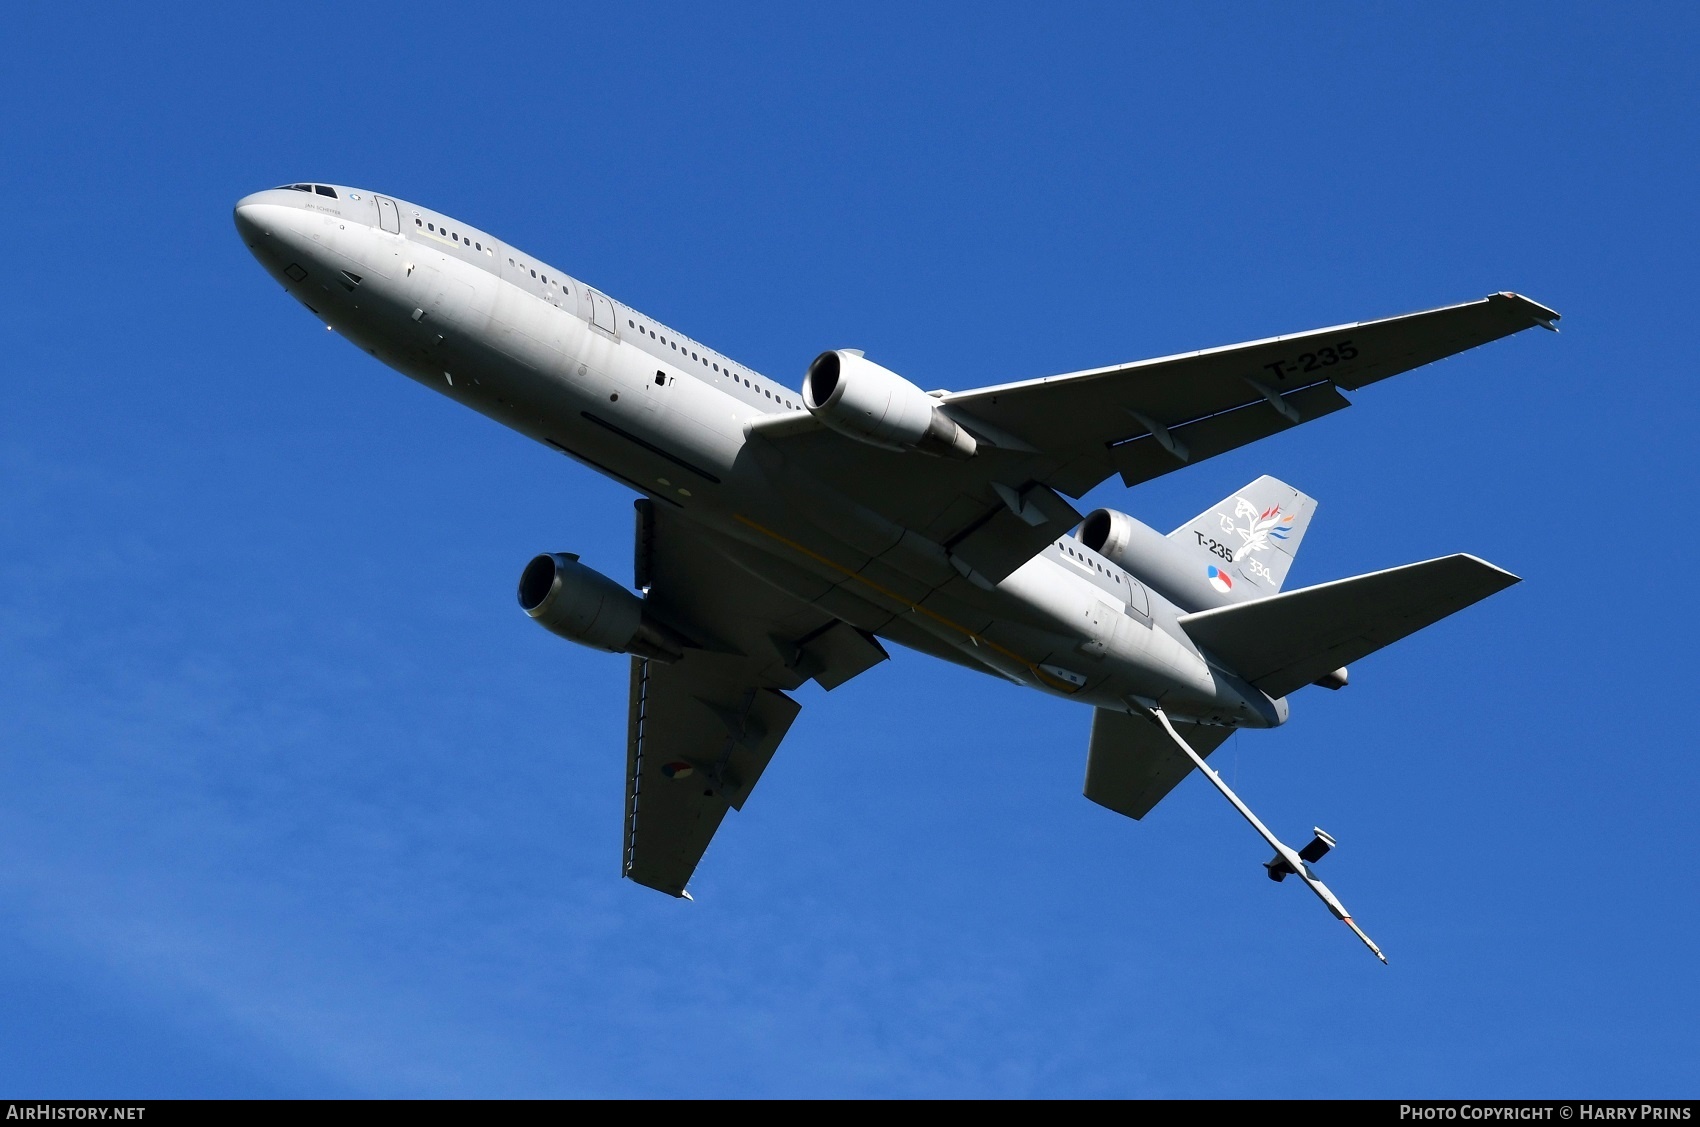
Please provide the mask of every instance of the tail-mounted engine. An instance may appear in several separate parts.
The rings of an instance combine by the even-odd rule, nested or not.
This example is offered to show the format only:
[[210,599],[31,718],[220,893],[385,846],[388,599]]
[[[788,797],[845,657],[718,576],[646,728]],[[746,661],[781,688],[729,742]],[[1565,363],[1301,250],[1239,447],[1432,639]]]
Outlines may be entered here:
[[1235,599],[1211,585],[1207,569],[1159,533],[1127,514],[1112,509],[1098,509],[1087,515],[1076,534],[1085,545],[1139,578],[1185,611],[1193,612],[1227,604]]
[[803,401],[808,410],[825,425],[859,441],[894,450],[914,450],[934,455],[968,458],[974,455],[978,446],[971,435],[941,411],[938,401],[898,374],[867,360],[858,350],[839,350],[821,353],[808,368],[803,384]]
[[652,618],[643,600],[608,577],[579,562],[578,556],[564,552],[539,555],[527,565],[519,581],[518,600],[523,610],[545,628],[559,636],[597,650],[625,653],[665,661],[679,660],[687,643],[681,636]]

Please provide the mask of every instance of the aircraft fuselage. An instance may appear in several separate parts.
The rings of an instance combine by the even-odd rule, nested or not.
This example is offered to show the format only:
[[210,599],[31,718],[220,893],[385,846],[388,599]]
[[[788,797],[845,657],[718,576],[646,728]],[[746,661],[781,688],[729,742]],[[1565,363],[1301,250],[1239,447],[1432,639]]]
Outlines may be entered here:
[[[341,186],[307,186],[258,192],[237,204],[236,223],[246,244],[273,277],[331,328],[407,376],[682,512],[717,535],[740,566],[860,628],[904,645],[1053,694],[1120,711],[1157,701],[1172,715],[1215,725],[1266,727],[1285,722],[1287,709],[1210,660],[1176,623],[1185,610],[1071,536],[1064,536],[987,590],[951,570],[941,549],[912,530],[893,530],[818,480],[801,479],[755,423],[808,410],[797,393],[479,229],[406,201]],[[924,460],[927,454],[892,451],[890,458]],[[813,594],[824,579],[832,584],[830,599]]]

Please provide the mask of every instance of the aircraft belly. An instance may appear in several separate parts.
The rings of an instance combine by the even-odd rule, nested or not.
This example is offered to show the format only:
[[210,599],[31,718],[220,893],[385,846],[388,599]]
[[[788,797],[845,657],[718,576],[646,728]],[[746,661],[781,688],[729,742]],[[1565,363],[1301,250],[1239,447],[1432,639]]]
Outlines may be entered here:
[[1055,664],[1085,679],[1078,695],[1115,702],[1131,694],[1154,699],[1182,699],[1190,703],[1216,700],[1219,693],[1209,668],[1196,652],[1146,618],[1129,613],[1124,603],[1050,557],[1041,554],[1000,583],[998,593],[1027,611],[1043,613],[1053,624],[1053,635],[1073,639],[1073,645],[1051,649],[1040,664]]
[[[1103,590],[1044,557],[1031,561],[992,592],[973,586],[952,570],[944,580],[934,561],[918,548],[900,547],[902,536],[875,557],[835,536],[845,525],[799,521],[796,505],[782,503],[764,488],[769,475],[739,471],[733,468],[727,496],[697,510],[697,518],[728,537],[727,551],[741,566],[785,591],[854,626],[924,652],[951,654],[954,661],[1056,695],[1123,711],[1133,697],[1165,702],[1177,715],[1213,718],[1215,722],[1261,724],[1238,688],[1219,681],[1193,646],[1148,619],[1132,615]],[[593,462],[612,459],[604,442],[587,455]],[[652,486],[640,486],[655,496],[665,496]]]
[[[767,512],[765,506],[751,513],[700,514],[735,539],[738,561],[775,585],[859,627],[927,652],[950,651],[960,663],[1060,695],[1120,705],[1128,693],[1193,701],[1214,699],[1214,684],[1200,656],[1142,618],[1133,617],[1101,591],[1044,559],[1031,562],[992,592],[971,585],[956,572],[938,570],[924,552],[893,547],[872,558],[812,523],[798,524],[796,508]],[[1059,667],[1077,680],[1062,679],[1047,666]],[[928,576],[922,579],[910,568],[917,560]]]

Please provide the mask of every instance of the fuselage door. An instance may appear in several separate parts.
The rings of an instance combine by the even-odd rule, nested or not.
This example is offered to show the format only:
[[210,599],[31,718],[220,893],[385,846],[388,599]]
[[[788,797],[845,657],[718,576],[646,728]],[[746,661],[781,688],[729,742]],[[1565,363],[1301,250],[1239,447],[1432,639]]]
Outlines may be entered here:
[[598,292],[588,291],[591,299],[592,309],[592,323],[595,327],[615,336],[617,330],[614,311],[610,299]]
[[400,222],[398,209],[393,200],[377,195],[376,200],[378,205],[381,230],[395,234],[400,234]]
[[1127,586],[1127,603],[1131,611],[1146,619],[1150,618],[1150,611],[1149,598],[1145,587],[1130,575],[1124,575]]

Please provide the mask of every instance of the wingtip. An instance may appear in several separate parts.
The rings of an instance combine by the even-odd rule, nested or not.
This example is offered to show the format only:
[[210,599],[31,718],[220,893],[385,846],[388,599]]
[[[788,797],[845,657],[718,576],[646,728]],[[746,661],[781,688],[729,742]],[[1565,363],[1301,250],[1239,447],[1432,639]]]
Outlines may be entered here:
[[1562,318],[1561,314],[1523,295],[1507,291],[1491,295],[1490,299],[1499,298],[1519,303],[1525,307],[1533,324],[1553,332],[1558,332],[1557,322]]
[[1522,581],[1522,577],[1510,571],[1471,553],[1463,552],[1455,554],[1455,558],[1467,560],[1485,569],[1497,573],[1505,582],[1503,587],[1508,587]]

